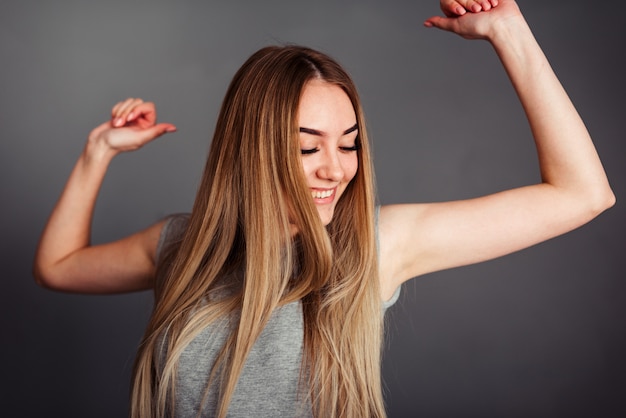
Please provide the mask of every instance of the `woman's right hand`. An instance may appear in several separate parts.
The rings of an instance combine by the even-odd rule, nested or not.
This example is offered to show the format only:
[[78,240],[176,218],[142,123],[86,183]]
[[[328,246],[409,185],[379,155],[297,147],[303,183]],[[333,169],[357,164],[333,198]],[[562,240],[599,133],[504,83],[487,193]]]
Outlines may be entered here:
[[105,149],[114,155],[122,152],[135,150],[164,134],[176,131],[176,127],[169,123],[157,123],[156,109],[154,103],[135,98],[129,98],[118,103],[112,108],[111,119],[95,128],[89,135],[89,143],[98,146],[105,146]]
[[520,26],[513,23],[522,22],[526,27],[523,17],[519,8],[514,0],[440,0],[440,7],[446,17],[434,16],[424,21],[425,27],[434,27],[455,33],[467,39],[484,39],[493,40],[499,30],[505,28],[514,30]]
[[158,222],[144,230],[114,242],[97,245],[91,245],[91,224],[97,196],[111,158],[121,152],[135,150],[165,133],[175,131],[177,127],[168,123],[156,123],[156,113],[154,104],[131,98],[117,104],[113,107],[110,120],[97,127],[91,132],[85,149],[79,158],[53,211],[44,229],[35,258],[33,274],[40,285],[61,291],[91,293],[117,293],[148,289],[154,284],[156,248],[164,221]]

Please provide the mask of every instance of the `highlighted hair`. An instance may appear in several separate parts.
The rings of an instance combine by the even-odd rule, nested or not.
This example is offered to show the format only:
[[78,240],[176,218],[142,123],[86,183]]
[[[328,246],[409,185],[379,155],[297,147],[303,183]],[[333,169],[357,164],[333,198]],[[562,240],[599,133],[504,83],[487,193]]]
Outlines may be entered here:
[[[225,417],[236,385],[248,354],[276,307],[298,300],[302,301],[304,325],[304,350],[301,376],[302,388],[309,398],[314,415],[320,417],[384,417],[380,371],[382,320],[374,221],[374,182],[364,118],[357,92],[348,74],[331,57],[307,48],[287,46],[263,48],[251,56],[234,76],[223,102],[205,169],[186,232],[178,251],[163,258],[158,267],[164,278],[155,288],[155,307],[140,347],[135,364],[131,408],[132,417],[169,416],[173,411],[178,360],[184,348],[208,325],[229,315],[235,318],[232,330],[212,370],[208,385],[220,385],[217,416]],[[312,200],[303,172],[298,137],[298,106],[305,83],[313,79],[320,79],[342,88],[353,104],[359,129],[358,171],[337,204],[333,220],[325,228]],[[221,278],[238,272],[242,278],[228,289]],[[293,223],[299,232],[293,236]]]

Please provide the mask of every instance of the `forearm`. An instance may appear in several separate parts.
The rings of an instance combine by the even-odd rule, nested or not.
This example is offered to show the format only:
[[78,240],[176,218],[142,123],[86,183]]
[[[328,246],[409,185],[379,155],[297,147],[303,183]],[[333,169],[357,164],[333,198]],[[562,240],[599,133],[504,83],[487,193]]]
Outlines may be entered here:
[[53,286],[62,267],[62,263],[78,251],[90,246],[91,224],[97,196],[113,154],[94,142],[89,141],[78,159],[61,195],[52,212],[42,234],[35,258],[34,273],[36,280],[42,285]]
[[556,76],[525,21],[521,17],[501,22],[495,27],[490,39],[510,78],[526,113],[536,143],[543,183],[556,187],[559,191],[577,199],[583,205],[587,205],[589,210],[600,211],[611,205],[614,198],[601,163],[586,127]]
[[94,293],[109,293],[133,291],[150,288],[154,279],[156,250],[163,222],[158,222],[143,230],[114,242],[95,246],[90,245],[91,224],[97,197],[109,164],[117,153],[136,150],[167,132],[174,132],[177,127],[168,123],[156,123],[156,110],[153,103],[134,98],[129,98],[113,106],[110,120],[103,123],[91,131],[88,141],[72,172],[64,189],[44,229],[35,258],[34,275],[38,283],[49,288],[66,291]]

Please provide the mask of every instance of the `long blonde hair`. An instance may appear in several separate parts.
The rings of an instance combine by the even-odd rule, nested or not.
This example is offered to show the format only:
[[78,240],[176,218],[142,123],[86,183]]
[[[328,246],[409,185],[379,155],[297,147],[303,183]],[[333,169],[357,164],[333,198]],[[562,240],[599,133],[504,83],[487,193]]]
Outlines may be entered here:
[[[374,221],[374,182],[364,118],[357,92],[348,74],[330,57],[303,46],[265,47],[251,56],[234,76],[223,102],[205,169],[186,232],[179,249],[158,268],[166,273],[155,289],[155,307],[137,355],[132,390],[131,417],[169,416],[174,404],[177,363],[184,348],[208,325],[234,312],[237,320],[212,370],[209,384],[220,384],[217,415],[224,418],[247,356],[275,308],[301,299],[304,324],[304,350],[301,371],[315,417],[361,417],[384,416],[380,371],[382,320]],[[312,201],[301,163],[297,121],[299,100],[305,84],[311,79],[320,79],[338,86],[345,91],[354,106],[359,130],[358,171],[338,203],[331,224],[324,226]],[[234,292],[224,292],[223,276],[243,270],[242,278]],[[159,363],[160,355],[166,352],[165,362]],[[293,237],[293,223],[299,232]]]

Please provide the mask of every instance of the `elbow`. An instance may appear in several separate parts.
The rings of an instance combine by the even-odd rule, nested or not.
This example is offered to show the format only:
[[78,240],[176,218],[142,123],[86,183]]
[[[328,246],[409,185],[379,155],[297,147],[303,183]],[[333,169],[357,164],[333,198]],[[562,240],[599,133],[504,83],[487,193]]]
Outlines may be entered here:
[[52,280],[50,280],[49,276],[45,274],[39,266],[35,263],[33,267],[32,274],[37,285],[43,288],[52,289],[53,285],[52,284]]
[[607,200],[605,210],[610,208],[614,206],[616,202],[616,197],[614,193],[609,188],[609,195],[607,198]]
[[616,201],[616,197],[612,190],[608,185],[606,189],[602,195],[601,200],[600,200],[598,209],[600,213],[610,208],[615,205]]
[[47,268],[43,266],[40,263],[34,262],[32,273],[34,278],[37,285],[45,289],[52,290],[62,290],[62,287],[60,283],[60,280],[56,277],[51,268]]
[[45,289],[56,291],[64,291],[67,284],[68,271],[66,267],[67,263],[66,264],[62,258],[50,254],[49,251],[45,251],[38,247],[34,257],[31,272],[36,284]]
[[587,200],[589,207],[591,218],[594,218],[606,210],[610,208],[615,205],[616,201],[616,197],[609,185],[601,189],[597,189],[591,194]]

